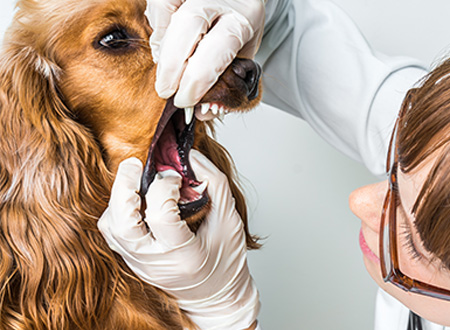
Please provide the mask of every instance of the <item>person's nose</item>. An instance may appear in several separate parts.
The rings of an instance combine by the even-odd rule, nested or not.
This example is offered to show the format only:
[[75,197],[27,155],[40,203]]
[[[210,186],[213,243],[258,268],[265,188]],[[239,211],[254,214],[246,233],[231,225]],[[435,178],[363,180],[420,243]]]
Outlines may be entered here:
[[254,60],[237,58],[232,62],[232,71],[241,79],[242,79],[244,83],[247,88],[247,96],[249,101],[255,99],[258,95],[258,86],[262,71],[260,66]]
[[349,199],[350,208],[355,215],[374,232],[379,232],[380,223],[383,206],[388,189],[388,180],[359,188],[351,193]]

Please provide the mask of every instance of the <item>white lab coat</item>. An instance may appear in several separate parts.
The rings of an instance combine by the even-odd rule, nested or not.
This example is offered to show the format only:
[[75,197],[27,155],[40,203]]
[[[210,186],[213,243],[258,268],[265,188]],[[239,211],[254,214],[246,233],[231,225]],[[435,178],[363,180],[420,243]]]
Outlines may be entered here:
[[[363,163],[374,174],[385,180],[385,163],[389,139],[398,112],[407,90],[428,72],[425,66],[415,59],[404,57],[388,57],[372,50],[352,20],[334,3],[324,0],[268,0],[266,31],[257,59],[263,66],[265,72],[263,101],[307,121],[326,141],[348,156]],[[406,330],[409,310],[395,299],[383,291],[379,289],[376,305],[375,330]],[[450,329],[425,321],[424,330]]]

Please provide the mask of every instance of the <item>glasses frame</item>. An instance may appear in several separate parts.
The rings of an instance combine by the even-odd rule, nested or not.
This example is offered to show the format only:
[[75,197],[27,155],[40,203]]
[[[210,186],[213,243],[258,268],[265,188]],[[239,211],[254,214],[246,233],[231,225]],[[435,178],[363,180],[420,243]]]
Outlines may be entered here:
[[[397,237],[397,206],[399,201],[397,176],[398,166],[398,127],[406,108],[410,107],[408,100],[397,117],[391,138],[389,147],[387,164],[386,169],[388,174],[389,188],[384,202],[380,224],[380,231],[379,250],[381,271],[384,282],[388,282],[405,291],[439,299],[450,301],[450,290],[437,287],[412,278],[404,274],[399,268],[399,263]],[[388,236],[389,251],[385,251],[384,242],[386,233]],[[389,252],[389,260],[385,260],[385,252]],[[388,271],[386,262],[388,261],[390,266]],[[385,229],[387,224],[388,230]]]

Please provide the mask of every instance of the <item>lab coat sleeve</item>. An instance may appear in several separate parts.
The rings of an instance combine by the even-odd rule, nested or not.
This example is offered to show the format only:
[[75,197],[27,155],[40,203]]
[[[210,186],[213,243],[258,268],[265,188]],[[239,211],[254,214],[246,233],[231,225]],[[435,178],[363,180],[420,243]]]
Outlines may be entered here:
[[265,33],[257,59],[263,65],[264,73],[264,102],[306,120],[326,141],[348,156],[363,163],[375,175],[384,177],[388,142],[396,116],[407,91],[428,72],[426,67],[417,60],[405,57],[389,57],[373,51],[351,19],[333,2],[322,0],[269,0],[267,7],[267,19]]

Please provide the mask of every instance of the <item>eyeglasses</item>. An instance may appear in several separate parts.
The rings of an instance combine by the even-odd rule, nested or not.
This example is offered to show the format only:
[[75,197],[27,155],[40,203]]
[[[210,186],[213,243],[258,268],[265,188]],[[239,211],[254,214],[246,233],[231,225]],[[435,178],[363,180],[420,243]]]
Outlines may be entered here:
[[397,206],[399,201],[397,176],[398,166],[398,153],[397,148],[398,128],[400,120],[408,105],[404,105],[396,121],[392,137],[390,142],[387,165],[387,172],[389,176],[389,189],[385,198],[382,212],[380,228],[380,242],[379,246],[381,270],[384,281],[389,282],[405,291],[445,300],[450,301],[450,291],[446,289],[440,288],[411,278],[403,273],[399,268],[399,263],[397,237]]

